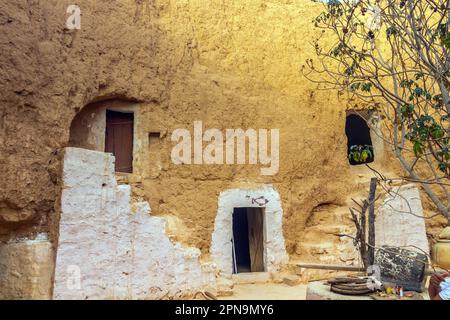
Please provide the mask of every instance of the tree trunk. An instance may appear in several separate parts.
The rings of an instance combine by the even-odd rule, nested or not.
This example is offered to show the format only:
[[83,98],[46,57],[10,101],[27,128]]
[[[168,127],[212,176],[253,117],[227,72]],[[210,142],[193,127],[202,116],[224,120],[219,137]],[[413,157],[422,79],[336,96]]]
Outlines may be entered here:
[[[425,183],[421,183],[421,185],[427,194],[430,199],[436,206],[441,213],[450,221],[450,212],[449,208],[445,206],[443,202],[442,202],[431,188],[430,186]],[[400,153],[400,150],[396,148],[395,153],[396,156],[404,170],[409,174],[411,178],[420,182],[421,178],[417,175],[415,171],[409,167],[406,161]]]

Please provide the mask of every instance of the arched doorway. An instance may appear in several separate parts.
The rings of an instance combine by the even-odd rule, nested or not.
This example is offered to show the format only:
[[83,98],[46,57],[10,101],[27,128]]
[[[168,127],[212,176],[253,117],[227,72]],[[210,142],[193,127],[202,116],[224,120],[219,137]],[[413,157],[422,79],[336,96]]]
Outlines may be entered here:
[[74,118],[71,124],[70,133],[69,146],[98,151],[103,152],[112,153],[115,157],[115,171],[123,173],[133,173],[133,160],[135,128],[135,106],[133,102],[118,100],[107,100],[86,105]]

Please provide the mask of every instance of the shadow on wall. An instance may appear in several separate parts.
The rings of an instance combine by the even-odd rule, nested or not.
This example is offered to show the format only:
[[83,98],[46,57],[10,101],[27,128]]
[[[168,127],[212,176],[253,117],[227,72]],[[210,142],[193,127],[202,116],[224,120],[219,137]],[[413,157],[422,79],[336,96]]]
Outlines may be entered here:
[[91,150],[105,152],[105,138],[106,130],[107,110],[114,112],[128,114],[134,114],[138,106],[138,102],[129,100],[115,99],[95,102],[88,104],[73,118],[70,128],[69,146]]

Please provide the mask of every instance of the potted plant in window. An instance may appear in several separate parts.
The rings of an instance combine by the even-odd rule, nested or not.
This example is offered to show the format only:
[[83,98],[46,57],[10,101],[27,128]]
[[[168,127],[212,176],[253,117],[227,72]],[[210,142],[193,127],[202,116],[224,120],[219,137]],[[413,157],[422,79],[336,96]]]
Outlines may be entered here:
[[348,157],[351,162],[360,164],[367,163],[373,161],[373,146],[371,145],[351,145],[350,148],[349,152]]

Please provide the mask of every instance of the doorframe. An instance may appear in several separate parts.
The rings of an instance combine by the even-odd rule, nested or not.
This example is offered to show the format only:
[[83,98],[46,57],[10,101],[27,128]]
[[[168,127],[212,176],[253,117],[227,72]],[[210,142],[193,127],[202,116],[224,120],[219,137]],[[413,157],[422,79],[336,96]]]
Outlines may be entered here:
[[[140,104],[136,102],[118,101],[106,101],[102,103],[102,122],[104,123],[103,132],[103,141],[105,141],[106,129],[106,115],[107,111],[110,111],[124,113],[133,113],[133,153],[132,155],[133,159],[132,163],[133,171],[132,173],[124,173],[116,172],[116,175],[123,175],[127,176],[132,175],[136,175],[137,173],[135,169],[139,167],[136,161],[140,158],[139,156],[141,140],[142,138],[138,129],[138,122],[140,121],[139,117],[140,113],[139,112]],[[105,145],[103,145],[103,153],[105,149]]]
[[249,228],[250,226],[249,224],[250,222],[248,218],[249,217],[249,213],[248,209],[254,208],[259,209],[259,213],[262,214],[262,237],[263,257],[263,271],[249,271],[249,273],[262,272],[266,272],[267,269],[265,255],[266,257],[266,249],[265,245],[266,241],[266,224],[265,211],[265,207],[233,207],[232,220],[232,251],[233,267],[232,274],[239,274],[237,269],[236,254],[236,249],[234,235],[235,237],[234,230],[234,221],[235,209],[246,209],[246,213],[245,211],[247,222],[247,232],[249,248],[250,269],[252,268],[251,259],[252,261],[251,252]]
[[286,251],[282,225],[283,219],[283,214],[280,197],[277,191],[271,185],[266,185],[259,188],[251,189],[230,189],[220,193],[218,201],[218,208],[212,239],[210,252],[219,272],[225,275],[233,275],[233,261],[232,257],[233,253],[232,238],[233,235],[232,218],[234,208],[241,207],[251,207],[264,208],[263,242],[264,250],[264,263],[266,272],[273,272],[277,271],[288,262],[288,256]]
[[104,152],[106,152],[107,144],[108,121],[108,113],[118,113],[123,114],[132,115],[131,146],[132,150],[131,151],[131,172],[123,171],[115,171],[116,174],[133,174],[135,167],[134,168],[135,152],[136,129],[135,120],[135,112],[131,111],[125,111],[111,110],[113,109],[107,107],[105,110],[105,128],[104,132],[105,140],[105,148]]

